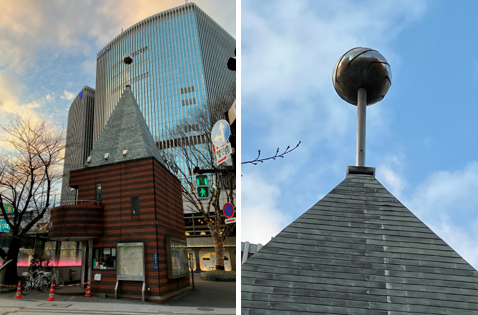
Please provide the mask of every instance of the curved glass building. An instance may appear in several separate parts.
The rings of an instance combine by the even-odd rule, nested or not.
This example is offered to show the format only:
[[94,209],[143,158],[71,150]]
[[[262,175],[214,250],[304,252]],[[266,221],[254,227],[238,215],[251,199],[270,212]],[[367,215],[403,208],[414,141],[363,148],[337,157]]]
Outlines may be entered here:
[[[227,70],[227,61],[234,53],[236,40],[192,2],[157,14],[137,23],[120,34],[104,47],[97,55],[97,67],[93,138],[94,144],[98,138],[121,95],[128,81],[153,136],[160,150],[174,148],[177,144],[168,137],[168,132],[182,120],[194,115],[194,111],[217,98],[235,81],[235,72]],[[191,132],[191,144],[211,143],[205,134]],[[134,62],[128,66],[121,61],[124,54],[131,54]],[[175,161],[185,170],[186,166],[180,161]],[[191,121],[190,130],[194,132],[195,126]]]
[[76,191],[70,190],[69,183],[69,178],[70,170],[82,168],[84,163],[93,147],[92,134],[93,136],[93,119],[95,96],[95,90],[89,86],[84,86],[72,103],[69,109],[68,116],[64,166],[61,194],[61,201],[66,203],[70,200],[75,200],[76,195]]

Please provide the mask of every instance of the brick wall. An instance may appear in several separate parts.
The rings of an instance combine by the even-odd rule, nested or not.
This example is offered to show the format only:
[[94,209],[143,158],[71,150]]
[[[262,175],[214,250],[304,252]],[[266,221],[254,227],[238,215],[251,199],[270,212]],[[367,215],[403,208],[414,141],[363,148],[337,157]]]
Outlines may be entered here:
[[103,218],[104,210],[103,206],[96,205],[92,203],[84,203],[86,204],[63,206],[57,207],[52,209],[51,217],[50,221],[51,225],[49,229],[49,238],[97,238],[103,236]]
[[[167,271],[166,240],[167,236],[185,239],[184,217],[182,203],[180,181],[153,158],[147,158],[88,168],[70,172],[70,187],[78,187],[78,200],[92,200],[95,196],[95,183],[102,183],[102,203],[104,210],[103,237],[94,240],[93,247],[115,247],[117,243],[144,242],[146,277],[146,287],[151,288],[147,295],[164,295],[189,286],[189,277],[174,279],[168,279]],[[102,282],[92,281],[92,292],[114,293],[116,280],[116,271],[100,270],[93,269],[92,274],[102,273]],[[121,281],[119,290],[123,294],[141,294],[142,282]],[[131,210],[131,197],[139,197],[140,215],[132,215]],[[158,270],[155,270],[154,259],[154,252],[158,257]]]

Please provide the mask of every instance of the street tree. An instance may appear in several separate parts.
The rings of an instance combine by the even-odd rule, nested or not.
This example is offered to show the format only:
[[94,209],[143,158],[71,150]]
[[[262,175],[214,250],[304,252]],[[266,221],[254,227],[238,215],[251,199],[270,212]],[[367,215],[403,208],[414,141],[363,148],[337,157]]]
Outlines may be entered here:
[[[17,262],[21,240],[25,238],[27,232],[39,222],[41,223],[43,218],[52,205],[51,194],[57,189],[62,177],[62,166],[65,144],[65,131],[57,129],[48,122],[46,118],[41,119],[25,118],[19,115],[15,115],[4,125],[0,127],[6,135],[1,138],[4,146],[9,148],[0,151],[0,207],[3,217],[10,229],[9,235],[11,242],[7,252],[0,248],[0,256],[4,261],[13,260],[7,267],[5,279],[7,283],[16,281],[17,275]],[[4,204],[12,204],[14,213],[7,213]]]
[[[190,211],[201,214],[213,238],[216,257],[216,270],[224,270],[224,243],[226,238],[235,228],[236,224],[225,224],[222,215],[222,208],[225,202],[235,205],[236,173],[232,163],[217,165],[210,136],[211,130],[217,121],[225,118],[225,114],[235,99],[235,84],[228,87],[224,94],[203,106],[191,111],[189,117],[182,120],[168,131],[170,140],[166,141],[158,147],[166,165],[172,172],[176,173],[182,184],[182,194],[184,203]],[[200,201],[196,193],[195,176],[190,171],[196,167],[211,170],[207,173],[210,184],[210,199]]]

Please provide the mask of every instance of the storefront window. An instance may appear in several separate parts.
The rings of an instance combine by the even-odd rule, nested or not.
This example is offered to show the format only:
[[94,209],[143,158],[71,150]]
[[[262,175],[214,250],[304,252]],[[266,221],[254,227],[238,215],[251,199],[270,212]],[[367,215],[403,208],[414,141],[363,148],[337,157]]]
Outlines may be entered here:
[[114,248],[94,248],[93,263],[93,269],[102,270],[115,270],[116,268],[116,247],[112,247]]

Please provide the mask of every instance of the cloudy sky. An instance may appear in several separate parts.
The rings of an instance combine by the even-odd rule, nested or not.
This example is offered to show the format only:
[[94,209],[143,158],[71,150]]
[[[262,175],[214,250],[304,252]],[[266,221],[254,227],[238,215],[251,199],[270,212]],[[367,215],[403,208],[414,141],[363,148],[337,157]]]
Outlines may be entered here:
[[478,123],[478,103],[475,92],[478,88],[478,44],[476,40],[478,1],[449,2],[445,1],[338,1],[291,1],[285,0],[263,1],[242,0],[242,161],[254,159],[259,148],[265,157],[302,141],[299,148],[282,159],[255,166],[248,164],[242,166],[242,240],[264,244],[336,186],[344,179],[347,165],[355,165],[356,127],[356,108],[340,99],[332,86],[332,73],[335,63],[349,49],[359,46],[374,48],[384,55],[391,65],[393,74],[392,87],[383,101],[367,108],[367,150],[366,165],[376,167],[376,178],[415,214],[474,266],[478,268]]
[[[4,122],[9,114],[19,112],[29,116],[47,116],[58,128],[66,128],[68,109],[73,99],[85,84],[95,89],[96,61],[96,54],[110,41],[120,33],[122,28],[126,29],[138,22],[152,15],[184,4],[185,0],[104,0],[100,1],[30,0],[0,0],[0,87],[0,122]],[[194,2],[234,37],[236,28],[236,4],[234,0],[195,0]]]

